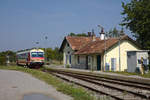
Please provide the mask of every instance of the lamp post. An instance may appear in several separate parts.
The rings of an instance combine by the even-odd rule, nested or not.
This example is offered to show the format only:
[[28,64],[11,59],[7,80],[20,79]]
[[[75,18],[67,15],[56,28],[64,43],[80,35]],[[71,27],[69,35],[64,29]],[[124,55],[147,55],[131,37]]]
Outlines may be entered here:
[[6,56],[7,59],[6,64],[9,65],[10,63],[9,59],[9,55]]
[[[46,51],[46,45],[44,49],[45,49],[45,61],[47,64],[47,51],[46,53],[47,49]],[[48,36],[46,36],[44,37],[46,42],[47,42]],[[46,43],[45,42],[45,44],[46,44]]]
[[37,44],[36,49],[38,49],[38,46],[39,42],[37,40],[36,44],[36,46]]
[[101,36],[103,33],[104,35],[103,39],[104,37],[104,42],[105,44],[104,43],[105,48],[104,57],[105,59],[103,69],[104,71],[104,65],[106,68],[106,37],[104,32],[104,28],[100,25],[97,26],[101,29],[101,34],[100,32]]
[[120,33],[119,35],[119,71],[121,71],[121,66],[120,53]]
[[120,44],[121,36],[125,34],[124,33],[123,28],[122,28],[119,34],[119,71],[121,71],[121,54],[120,51],[121,53],[120,48]]

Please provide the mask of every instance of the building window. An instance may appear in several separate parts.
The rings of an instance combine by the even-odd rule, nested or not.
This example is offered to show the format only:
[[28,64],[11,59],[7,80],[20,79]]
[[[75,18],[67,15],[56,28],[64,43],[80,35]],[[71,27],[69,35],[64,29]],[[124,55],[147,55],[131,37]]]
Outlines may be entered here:
[[69,62],[71,65],[71,55],[69,55]]
[[77,63],[80,64],[80,56],[77,56]]
[[116,58],[111,58],[111,71],[116,71]]
[[145,65],[149,64],[147,62],[147,59],[143,59],[143,64]]
[[[147,65],[147,59],[143,59],[143,64],[146,65]],[[141,59],[138,59],[138,64],[141,64]]]

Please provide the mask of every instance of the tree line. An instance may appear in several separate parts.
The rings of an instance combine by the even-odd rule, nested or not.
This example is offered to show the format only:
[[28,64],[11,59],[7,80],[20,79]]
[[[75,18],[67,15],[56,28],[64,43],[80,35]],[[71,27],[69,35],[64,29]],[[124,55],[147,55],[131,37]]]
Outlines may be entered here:
[[[115,27],[111,29],[107,32],[105,32],[106,37],[115,38],[119,37],[121,35],[119,34],[124,34],[124,33],[123,29],[119,30]],[[74,36],[81,37],[79,36],[88,37],[88,34],[84,33],[74,33],[72,32],[67,35],[69,36]],[[92,34],[91,33],[91,35],[92,35]]]

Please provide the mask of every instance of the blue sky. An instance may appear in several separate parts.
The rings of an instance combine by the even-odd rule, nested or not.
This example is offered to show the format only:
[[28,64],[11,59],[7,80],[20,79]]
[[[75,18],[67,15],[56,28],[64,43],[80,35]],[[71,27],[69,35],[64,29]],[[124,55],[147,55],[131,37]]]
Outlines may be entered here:
[[[95,31],[97,36],[99,35],[98,33],[98,29],[97,25],[99,24],[103,26],[105,30],[106,31],[110,31],[108,30],[116,26],[119,30],[121,27],[117,24],[121,23],[123,16],[120,14],[122,10],[121,3],[123,1],[127,2],[128,0],[0,0],[0,51],[11,50],[17,51],[16,50],[31,48],[36,46],[43,47],[51,47],[60,46],[62,41],[64,37],[65,36],[71,32],[78,33],[87,32],[92,30],[93,28]],[[47,40],[44,39],[45,36],[49,36]],[[126,31],[127,35],[131,32]],[[37,45],[36,43],[38,40],[39,44]]]

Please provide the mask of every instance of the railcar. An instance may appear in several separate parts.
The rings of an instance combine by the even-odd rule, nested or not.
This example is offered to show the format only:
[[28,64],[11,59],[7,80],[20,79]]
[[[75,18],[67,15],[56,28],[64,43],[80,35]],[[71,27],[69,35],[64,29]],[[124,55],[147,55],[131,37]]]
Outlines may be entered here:
[[21,65],[29,67],[33,67],[31,68],[36,67],[38,67],[36,66],[40,67],[44,65],[44,51],[41,49],[29,49],[31,50],[26,50],[17,52],[16,55],[17,59],[16,57],[17,60],[16,61],[17,65]]

